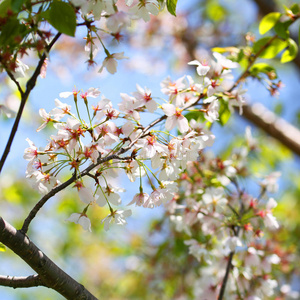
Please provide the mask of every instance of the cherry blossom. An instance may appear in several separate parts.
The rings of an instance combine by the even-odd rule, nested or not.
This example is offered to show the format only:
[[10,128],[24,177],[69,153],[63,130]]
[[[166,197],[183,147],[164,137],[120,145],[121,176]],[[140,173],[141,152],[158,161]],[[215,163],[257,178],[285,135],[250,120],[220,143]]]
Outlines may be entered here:
[[91,231],[91,222],[87,215],[83,214],[76,213],[72,213],[70,217],[66,219],[66,221],[73,222],[76,224],[77,224],[81,225],[84,230],[92,232]]
[[122,225],[123,226],[127,224],[126,219],[127,217],[131,216],[132,212],[131,210],[118,210],[120,211],[115,211],[110,214],[105,218],[102,221],[103,224],[104,222],[104,229],[107,231],[109,228],[110,224]]
[[164,104],[163,103],[162,108],[165,114],[167,115],[167,119],[165,125],[166,129],[170,131],[171,130],[177,126],[178,126],[179,131],[182,133],[186,132],[189,130],[189,126],[188,121],[182,114],[183,109],[176,107],[172,104]]
[[124,56],[124,52],[120,52],[122,53],[117,53],[109,54],[104,60],[101,67],[98,72],[101,73],[105,67],[109,73],[114,74],[116,73],[117,69],[117,64],[118,66],[117,60],[126,59],[128,59],[128,57]]

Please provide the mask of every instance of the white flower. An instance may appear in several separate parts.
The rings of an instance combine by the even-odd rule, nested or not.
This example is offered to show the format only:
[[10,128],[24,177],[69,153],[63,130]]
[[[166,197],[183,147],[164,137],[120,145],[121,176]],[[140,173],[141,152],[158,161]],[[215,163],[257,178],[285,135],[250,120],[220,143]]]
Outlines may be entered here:
[[267,191],[271,193],[276,193],[278,189],[278,184],[277,182],[282,173],[279,172],[273,172],[267,176],[266,175],[264,179],[261,183],[261,185],[264,189],[265,187]]
[[137,193],[134,197],[133,200],[129,203],[127,204],[130,205],[135,204],[136,206],[140,206],[144,205],[144,203],[148,200],[149,196],[147,193],[145,193],[139,192],[141,193]]
[[151,92],[150,90],[146,88],[144,89],[137,84],[136,86],[137,90],[137,92],[134,92],[133,95],[140,103],[141,107],[145,105],[147,109],[150,113],[153,113],[157,108],[157,104],[153,99],[151,96]]
[[23,158],[26,160],[31,161],[35,158],[37,157],[38,153],[37,147],[34,144],[28,137],[26,140],[29,144],[30,147],[29,147],[24,150],[24,154]]
[[162,104],[162,109],[167,116],[165,126],[168,131],[172,130],[175,126],[178,126],[179,131],[182,133],[186,132],[189,130],[189,126],[188,121],[182,114],[183,109],[181,109],[178,107],[176,107],[172,104]]
[[89,219],[85,214],[73,213],[69,218],[64,221],[75,222],[73,223],[81,225],[84,230],[92,232],[91,231],[91,223]]
[[[150,14],[154,15],[158,15],[159,11],[159,5],[157,0],[142,0],[144,1],[139,1],[134,7],[130,8],[130,12],[135,16],[133,17],[142,18],[145,22],[150,21]],[[130,2],[129,0],[129,4],[132,4],[131,0]]]
[[17,66],[12,74],[14,75],[15,79],[22,77],[25,77],[25,73],[29,68],[29,67],[18,59],[16,59],[16,66]]
[[190,239],[192,240],[188,240],[184,241],[184,244],[189,246],[189,254],[193,255],[199,262],[202,258],[202,256],[207,263],[208,257],[209,252],[194,239]]
[[232,237],[228,237],[224,240],[223,244],[224,242],[225,247],[228,247],[230,251],[231,252],[235,251],[236,247],[240,247],[242,246],[242,242],[241,241],[238,237],[234,236]]
[[121,204],[121,198],[119,194],[116,192],[124,192],[125,190],[126,189],[115,187],[114,187],[110,184],[108,184],[105,189],[98,189],[97,194],[99,196],[97,200],[97,203],[102,207],[106,205],[108,201],[114,205],[116,205],[116,206]]
[[208,107],[205,115],[204,116],[206,120],[210,122],[214,122],[214,121],[218,120],[219,114],[219,108],[220,108],[218,99],[214,96],[211,96],[203,101],[204,104],[210,103]]
[[203,63],[203,64],[201,63],[197,60],[193,60],[188,63],[188,65],[196,65],[197,67],[197,69],[196,70],[199,76],[205,76],[208,72],[210,70],[210,66],[206,65],[208,64]]
[[219,187],[218,188],[210,187],[206,189],[205,193],[202,197],[203,201],[206,205],[209,205],[209,209],[211,210],[215,207],[217,211],[219,211],[223,210],[228,201],[224,197],[224,192],[223,188]]
[[107,56],[104,60],[101,67],[98,72],[100,73],[102,72],[104,67],[106,68],[108,72],[112,74],[116,73],[117,69],[117,64],[118,66],[117,60],[126,59],[128,59],[128,57],[124,56],[124,52],[120,52],[122,53],[114,53]]
[[224,68],[229,69],[234,68],[238,68],[239,66],[240,65],[236,62],[233,62],[225,57],[219,53],[215,52],[213,52],[213,55],[217,61],[217,63],[218,63]]
[[95,201],[93,194],[93,192],[89,189],[83,186],[79,189],[78,188],[78,193],[81,201],[87,204],[88,204]]
[[155,136],[154,135],[150,135],[143,139],[140,139],[136,144],[136,148],[141,148],[141,152],[140,153],[141,157],[146,158],[152,158],[157,152],[160,153],[164,152],[166,151],[166,147],[158,142],[157,141]]
[[118,225],[126,225],[127,223],[125,219],[126,218],[130,216],[131,216],[132,212],[131,210],[122,210],[118,211],[115,211],[110,214],[105,218],[102,221],[103,224],[104,222],[104,229],[107,231],[109,229],[109,225],[112,223],[114,223]]

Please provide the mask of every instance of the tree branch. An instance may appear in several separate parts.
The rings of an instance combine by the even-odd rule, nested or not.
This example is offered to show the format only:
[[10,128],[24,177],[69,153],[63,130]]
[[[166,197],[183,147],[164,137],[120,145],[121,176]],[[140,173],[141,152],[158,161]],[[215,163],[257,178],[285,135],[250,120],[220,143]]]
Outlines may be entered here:
[[251,106],[247,105],[243,106],[243,113],[242,117],[248,120],[277,140],[289,149],[299,156],[300,156],[300,130],[292,125],[269,110],[259,103],[256,103]]
[[5,276],[0,275],[0,285],[3,286],[15,288],[26,288],[42,286],[48,287],[46,286],[48,285],[44,284],[39,275],[33,275],[25,277]]
[[[289,149],[299,156],[300,156],[300,131],[295,127],[283,119],[277,116],[261,104],[256,104],[252,107],[249,105],[243,105],[243,113],[241,117],[246,119],[270,135]],[[196,59],[195,53],[198,45],[196,36],[194,32],[188,28],[182,33],[182,41],[186,46],[191,61]],[[263,12],[264,15],[276,9],[275,5],[271,11],[270,9],[272,0],[254,0],[258,5],[262,3],[267,6]],[[300,52],[297,57],[294,61],[300,69]],[[247,74],[244,72],[237,81],[239,82],[244,79]]]
[[93,295],[82,285],[67,274],[61,269],[49,258],[25,235],[21,232],[16,230],[15,228],[0,217],[0,241],[9,248],[32,268],[38,274],[41,281],[46,286],[56,291],[67,299],[74,300],[97,300],[97,298]]
[[24,93],[17,81],[12,79],[10,75],[8,74],[10,77],[16,84],[21,94],[21,101],[15,121],[10,134],[9,139],[7,143],[0,162],[0,174],[10,150],[12,144],[19,125],[20,121],[25,105],[30,93],[35,86],[38,75],[39,75],[44,62],[49,52],[55,43],[61,35],[61,33],[57,33],[45,50],[33,74],[26,84],[26,89]]

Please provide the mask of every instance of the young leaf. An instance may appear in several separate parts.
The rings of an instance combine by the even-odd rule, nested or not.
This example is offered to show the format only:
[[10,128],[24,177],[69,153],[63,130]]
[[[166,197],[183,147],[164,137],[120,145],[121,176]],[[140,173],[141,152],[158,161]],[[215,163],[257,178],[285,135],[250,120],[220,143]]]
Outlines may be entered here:
[[276,76],[275,78],[277,78],[277,76],[275,68],[266,63],[257,63],[253,65],[250,70],[251,75],[256,76],[260,74],[261,73],[268,74],[273,71]]
[[[273,58],[285,48],[289,45],[288,44],[287,41],[284,41],[277,38],[277,39],[272,40],[270,43],[271,37],[267,37],[259,40],[255,43],[254,42],[253,49],[254,53],[259,53],[259,58],[271,59]],[[263,49],[263,51],[260,50]]]
[[293,60],[297,55],[298,51],[298,47],[295,41],[291,39],[288,39],[289,46],[288,49],[286,49],[282,55],[281,59],[281,63],[285,63]]
[[269,30],[273,28],[278,21],[281,16],[281,13],[277,12],[274,12],[270,13],[265,16],[264,16],[259,25],[259,33],[262,35],[269,31]]
[[76,24],[76,15],[74,10],[71,5],[67,3],[55,0],[51,5],[49,13],[49,20],[48,20],[51,25],[60,32],[70,36],[75,36]]
[[176,12],[177,0],[167,0],[167,8],[170,13],[174,16],[176,16]]

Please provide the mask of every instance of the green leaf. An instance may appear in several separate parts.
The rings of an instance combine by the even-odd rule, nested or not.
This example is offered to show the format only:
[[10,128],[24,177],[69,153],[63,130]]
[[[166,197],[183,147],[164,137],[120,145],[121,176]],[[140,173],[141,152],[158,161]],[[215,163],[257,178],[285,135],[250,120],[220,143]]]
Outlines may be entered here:
[[260,73],[269,74],[267,73],[274,72],[276,75],[275,79],[277,78],[277,76],[276,69],[270,65],[266,63],[256,63],[249,70],[252,76],[256,76]]
[[198,122],[203,122],[205,121],[204,114],[203,112],[195,111],[192,111],[188,112],[188,113],[184,115],[187,119],[189,121],[191,121],[193,119]]
[[270,13],[265,16],[264,16],[259,25],[259,32],[262,36],[264,34],[273,28],[278,21],[281,16],[281,13],[277,12],[273,12],[271,13]]
[[5,252],[6,250],[5,244],[4,246],[1,242],[0,244],[0,252]]
[[177,0],[167,0],[167,8],[170,13],[174,16],[176,16],[176,12]]
[[20,12],[22,6],[24,2],[24,0],[12,0],[11,2],[11,6],[12,10],[16,13]]
[[23,37],[24,36],[26,31],[26,27],[24,24],[20,24],[18,19],[16,18],[10,18],[2,28],[2,30],[0,36],[0,44],[3,45],[11,45],[16,44],[15,37],[19,36]]
[[295,4],[297,3],[293,4],[290,8],[290,9],[293,13],[294,14],[298,14],[300,11],[300,9],[299,4]]
[[74,10],[71,5],[67,3],[55,0],[51,5],[49,13],[49,20],[48,20],[51,25],[60,32],[70,36],[75,36],[76,24],[76,15]]
[[215,47],[210,50],[213,52],[224,53],[228,52],[233,53],[239,53],[240,51],[241,50],[235,47]]
[[218,121],[223,127],[229,120],[231,115],[231,111],[230,110],[227,102],[223,100],[221,100],[220,103],[219,117],[219,121]]
[[209,18],[213,21],[216,22],[220,22],[224,20],[226,16],[226,9],[221,5],[220,5],[219,1],[215,0],[211,0],[213,1],[208,1],[208,2],[206,6],[206,13]]
[[289,37],[289,31],[288,29],[292,22],[291,20],[287,20],[289,21],[281,22],[277,22],[274,28],[275,31],[278,36],[284,39],[290,38]]
[[11,0],[5,0],[1,2],[0,5],[0,17],[4,17],[7,16],[7,12],[10,8],[11,10]]
[[298,47],[295,41],[291,39],[288,39],[288,45],[289,43],[288,49],[286,49],[282,55],[281,59],[281,63],[285,63],[291,61],[297,56],[298,52]]
[[[266,37],[261,39],[254,43],[253,48],[254,53],[257,54],[259,53],[259,57],[267,59],[271,59],[273,58],[285,48],[288,46],[288,42],[277,38],[271,41],[272,37]],[[262,51],[260,51],[264,48],[266,48]]]

